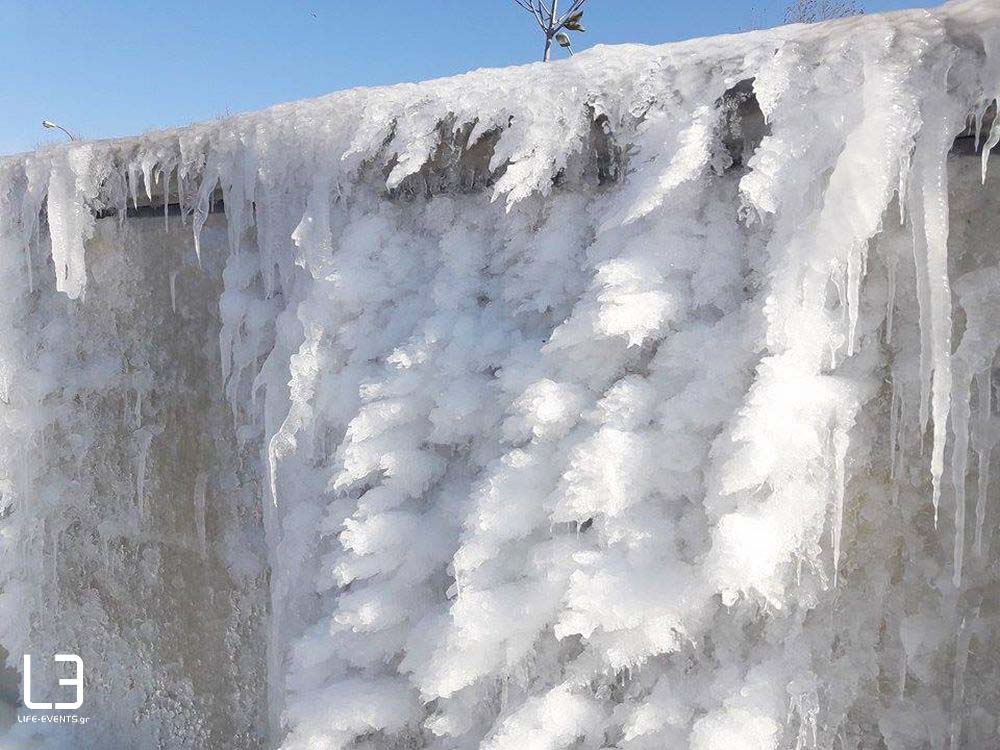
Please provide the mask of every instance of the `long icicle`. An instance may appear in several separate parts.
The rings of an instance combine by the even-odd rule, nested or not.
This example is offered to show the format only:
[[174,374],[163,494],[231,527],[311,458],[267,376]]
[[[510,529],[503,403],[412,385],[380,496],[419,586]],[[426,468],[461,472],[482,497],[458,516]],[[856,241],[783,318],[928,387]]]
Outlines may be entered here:
[[849,443],[848,431],[837,426],[833,434],[834,456],[834,491],[835,495],[833,511],[834,515],[832,527],[834,567],[834,587],[837,587],[839,579],[839,569],[846,489],[846,456]]
[[956,638],[954,665],[950,731],[951,749],[956,750],[961,747],[960,743],[963,720],[962,714],[964,706],[966,670],[971,642],[972,630],[979,616],[980,606],[976,606],[969,616],[962,619]]
[[960,363],[952,415],[952,429],[954,436],[954,444],[952,456],[952,478],[956,501],[955,534],[953,553],[953,582],[957,590],[961,588],[965,541],[966,492],[965,487],[968,458],[971,385],[971,378],[964,363]]
[[976,556],[981,558],[983,545],[983,532],[986,513],[990,475],[990,463],[994,439],[989,433],[989,425],[992,414],[992,397],[991,370],[988,369],[976,375],[976,383],[979,402],[977,420],[974,435],[975,445],[978,461],[978,480],[974,545]]
[[1000,112],[1000,99],[994,99],[995,111],[994,119],[991,124],[990,132],[981,154],[981,174],[982,184],[985,185],[987,176],[990,157],[993,148],[1000,144],[1000,123],[998,123]]
[[[929,103],[924,132],[918,142],[914,163],[915,178],[914,195],[917,211],[913,213],[914,229],[914,248],[917,261],[918,291],[921,297],[920,305],[922,337],[921,368],[922,397],[921,424],[926,425],[926,397],[927,377],[931,376],[930,411],[933,422],[933,441],[931,461],[932,495],[935,528],[937,527],[952,385],[951,352],[952,329],[951,292],[948,274],[949,213],[947,159],[954,137],[955,110],[945,94],[941,94]],[[950,61],[938,67],[937,72],[941,79],[941,91],[946,91],[944,84]],[[919,249],[924,249],[925,256],[921,265]],[[919,290],[921,274],[926,287]],[[923,349],[929,345],[929,358]],[[923,330],[929,322],[930,332]]]

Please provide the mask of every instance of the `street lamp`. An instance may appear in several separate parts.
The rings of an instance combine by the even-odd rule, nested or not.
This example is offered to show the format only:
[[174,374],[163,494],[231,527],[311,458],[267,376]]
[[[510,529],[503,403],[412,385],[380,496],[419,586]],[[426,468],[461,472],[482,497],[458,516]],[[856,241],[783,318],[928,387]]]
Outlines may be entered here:
[[565,33],[559,32],[554,37],[559,46],[563,48],[568,50],[571,56],[573,55],[572,44],[570,37]]
[[41,124],[44,128],[49,129],[57,129],[61,131],[67,135],[72,142],[79,139],[65,128],[58,124],[49,120],[43,120]]

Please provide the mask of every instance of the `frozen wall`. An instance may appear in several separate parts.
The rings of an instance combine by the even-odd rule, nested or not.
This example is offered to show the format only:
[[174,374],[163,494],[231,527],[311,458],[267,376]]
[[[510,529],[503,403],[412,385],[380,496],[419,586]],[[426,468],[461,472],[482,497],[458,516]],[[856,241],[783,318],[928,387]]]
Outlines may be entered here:
[[1000,90],[1000,12],[987,0],[966,0],[933,12],[912,12],[666,46],[600,48],[558,64],[477,73],[427,84],[358,91],[134,140],[67,146],[0,162],[0,263],[9,282],[0,306],[0,644],[14,670],[24,655],[77,650],[87,663],[89,727],[12,727],[12,747],[545,749],[985,748],[1000,722],[996,483],[988,471],[1000,431],[997,316],[1000,312],[1000,200],[985,158],[1000,141],[994,102]]
[[96,726],[55,728],[71,747],[256,747],[265,733],[264,653],[267,574],[260,504],[261,476],[236,439],[232,416],[222,392],[218,337],[225,222],[213,220],[204,229],[204,266],[197,267],[188,231],[177,221],[168,233],[161,219],[131,219],[124,224],[113,218],[100,220],[87,246],[87,295],[71,302],[55,288],[51,262],[34,247],[29,250],[34,279],[27,279],[24,255],[4,268],[21,288],[5,302],[4,375],[4,645],[12,655],[33,654],[34,701],[61,695],[46,668],[55,652],[80,654],[85,664],[85,714]]

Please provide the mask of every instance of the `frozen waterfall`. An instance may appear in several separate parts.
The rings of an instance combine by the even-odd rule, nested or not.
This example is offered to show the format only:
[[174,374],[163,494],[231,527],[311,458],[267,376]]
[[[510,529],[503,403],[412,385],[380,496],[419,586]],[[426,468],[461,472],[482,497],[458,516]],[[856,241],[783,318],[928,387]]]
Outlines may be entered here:
[[[1000,714],[1000,471],[991,469],[1000,429],[1000,176],[987,160],[1000,141],[1000,7],[992,0],[958,0],[942,7],[650,47],[599,47],[561,63],[482,71],[435,82],[358,90],[134,139],[68,144],[0,161],[0,513],[0,748],[376,750],[852,750],[996,747]],[[22,657],[31,654],[38,693],[58,691],[56,653],[79,654],[85,666],[85,727],[18,721]]]

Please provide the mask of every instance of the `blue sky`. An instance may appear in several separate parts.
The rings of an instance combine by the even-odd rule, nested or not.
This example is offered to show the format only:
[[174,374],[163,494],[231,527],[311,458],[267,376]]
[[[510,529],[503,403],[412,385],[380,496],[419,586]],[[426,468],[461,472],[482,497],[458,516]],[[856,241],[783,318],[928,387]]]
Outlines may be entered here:
[[[419,80],[475,69],[534,61],[540,53],[538,33],[529,17],[509,0],[175,0],[164,2],[130,2],[119,0],[0,0],[0,48],[5,69],[0,81],[0,153],[20,152],[61,137],[40,127],[42,118],[54,119],[85,138],[114,137],[193,122],[356,86]],[[579,44],[632,42],[655,43],[735,31],[748,25],[759,7],[775,22],[780,19],[783,0],[589,0],[585,19],[588,31]],[[927,0],[866,0],[868,12],[938,4]]]

